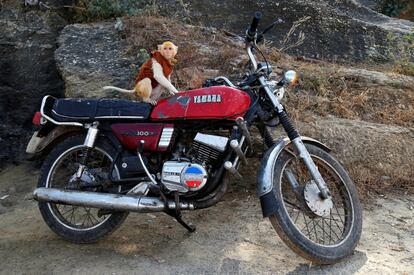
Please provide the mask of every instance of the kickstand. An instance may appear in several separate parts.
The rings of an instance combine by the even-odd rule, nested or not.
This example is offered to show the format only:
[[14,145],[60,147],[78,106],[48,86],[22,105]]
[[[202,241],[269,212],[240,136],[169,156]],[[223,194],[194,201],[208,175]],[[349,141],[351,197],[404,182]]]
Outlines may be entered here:
[[185,228],[191,233],[196,231],[196,227],[190,224],[188,224],[184,221],[182,219],[182,215],[180,210],[179,197],[178,192],[175,192],[174,194],[176,209],[175,207],[175,211],[171,209],[166,208],[166,210],[165,212],[169,215],[173,217]]

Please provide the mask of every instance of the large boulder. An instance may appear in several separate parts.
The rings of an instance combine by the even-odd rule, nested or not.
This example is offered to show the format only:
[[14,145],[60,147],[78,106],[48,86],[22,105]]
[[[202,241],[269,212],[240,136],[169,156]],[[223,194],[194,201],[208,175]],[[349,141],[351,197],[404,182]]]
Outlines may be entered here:
[[77,24],[69,25],[63,29],[58,39],[58,47],[55,53],[55,57],[58,68],[66,84],[65,97],[112,97],[119,96],[119,93],[111,91],[105,91],[101,88],[108,85],[120,87],[126,89],[131,89],[133,86],[133,80],[136,72],[140,65],[136,55],[127,54],[128,45],[120,32],[115,29],[114,22],[102,22],[90,24]]
[[[65,19],[53,10],[42,9],[38,6],[24,6],[24,1],[1,1],[0,20],[0,114],[0,167],[9,162],[23,160],[25,148],[32,131],[31,126],[31,119],[35,111],[39,108],[42,96],[46,94],[57,96],[62,96],[64,88],[64,83],[60,77],[55,65],[54,54],[56,47],[55,39],[66,23]],[[63,5],[63,1],[49,1],[50,5],[57,7]]]
[[305,38],[301,45],[288,49],[288,53],[296,55],[303,55],[308,57],[332,60],[338,60],[347,62],[372,60],[377,61],[388,61],[400,57],[402,53],[402,43],[412,43],[411,39],[403,40],[403,35],[413,35],[414,23],[406,20],[394,19],[379,13],[355,1],[349,0],[314,0],[310,1],[300,0],[265,0],[245,2],[241,4],[238,0],[219,1],[215,0],[209,1],[193,1],[185,6],[182,1],[174,0],[166,0],[161,7],[162,12],[167,14],[185,16],[192,22],[201,22],[209,26],[226,28],[243,36],[252,19],[253,12],[257,10],[264,12],[264,16],[259,26],[262,30],[266,25],[278,19],[282,20],[267,36],[279,47],[283,47],[283,42],[291,26],[302,18],[309,17],[307,21],[301,24],[292,35],[289,45],[293,44],[297,40],[299,31],[303,31]]
[[[401,186],[408,187],[414,190],[413,182],[414,174],[414,129],[362,121],[333,118],[316,118],[310,123],[297,123],[301,134],[315,138],[325,143],[333,149],[333,153],[348,169],[354,181],[358,183],[361,188],[375,188],[376,183],[385,186]],[[366,183],[373,184],[373,186],[365,185]]]

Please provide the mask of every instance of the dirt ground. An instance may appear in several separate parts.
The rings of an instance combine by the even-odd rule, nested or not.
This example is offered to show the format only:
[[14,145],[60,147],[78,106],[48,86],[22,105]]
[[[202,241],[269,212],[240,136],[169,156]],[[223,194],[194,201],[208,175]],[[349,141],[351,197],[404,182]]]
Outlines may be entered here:
[[353,255],[338,264],[327,266],[315,266],[298,256],[283,244],[271,226],[270,222],[261,216],[260,204],[255,194],[253,178],[239,184],[233,184],[224,201],[212,208],[195,212],[187,212],[184,218],[197,226],[197,233],[190,234],[171,218],[163,214],[131,214],[123,225],[114,234],[92,245],[78,245],[66,242],[54,234],[42,220],[36,202],[30,199],[31,192],[35,187],[38,175],[38,169],[29,164],[8,168],[0,173],[0,274],[47,274],[51,273],[98,274],[128,274],[132,273],[151,274],[179,273],[184,274],[216,273],[227,274],[231,273],[312,274],[414,274],[414,195],[399,193],[378,196],[364,206],[364,220],[362,237]]

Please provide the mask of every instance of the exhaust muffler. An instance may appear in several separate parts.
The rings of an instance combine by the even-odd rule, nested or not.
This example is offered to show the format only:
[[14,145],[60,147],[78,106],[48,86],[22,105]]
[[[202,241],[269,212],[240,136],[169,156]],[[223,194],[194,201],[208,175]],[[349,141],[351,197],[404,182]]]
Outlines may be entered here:
[[[103,193],[99,193],[83,191],[67,190],[52,188],[46,188],[45,187],[34,189],[33,196],[34,200],[54,203],[88,207],[110,210],[138,212],[142,213],[157,212],[161,212],[167,210],[166,207],[169,209],[175,209],[176,205],[174,201],[168,200],[166,204],[161,198],[144,196],[145,195],[133,195],[129,194],[127,195]],[[193,210],[195,205],[185,202],[180,202],[180,210]]]

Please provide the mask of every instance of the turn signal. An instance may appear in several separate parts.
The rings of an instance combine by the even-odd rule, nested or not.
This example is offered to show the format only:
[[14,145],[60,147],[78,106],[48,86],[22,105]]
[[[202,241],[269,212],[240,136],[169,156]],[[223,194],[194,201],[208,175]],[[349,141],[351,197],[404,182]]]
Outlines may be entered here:
[[292,70],[290,70],[284,73],[284,83],[285,83],[291,86],[295,86],[298,82],[298,74],[294,71]]

